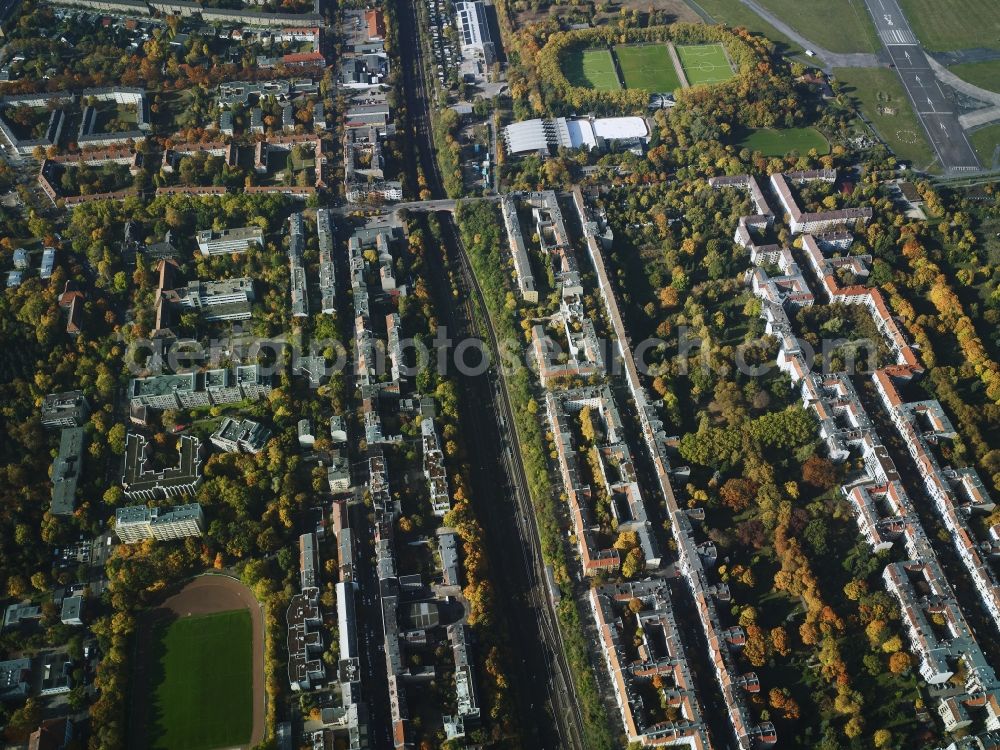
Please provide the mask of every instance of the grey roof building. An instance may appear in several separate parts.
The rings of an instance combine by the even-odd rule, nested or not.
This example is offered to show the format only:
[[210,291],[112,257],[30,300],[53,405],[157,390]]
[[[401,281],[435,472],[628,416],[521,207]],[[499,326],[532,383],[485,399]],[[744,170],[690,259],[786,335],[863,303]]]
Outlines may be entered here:
[[52,482],[51,511],[54,515],[72,515],[75,509],[76,491],[82,467],[85,433],[83,427],[66,427],[61,432],[59,452],[53,464],[51,475]]
[[449,531],[438,533],[438,541],[442,564],[443,580],[445,585],[454,586],[460,585],[460,573],[456,533]]
[[310,448],[315,444],[315,436],[313,430],[311,421],[306,418],[300,419],[297,426],[298,440],[301,447]]
[[41,616],[41,608],[31,602],[20,602],[9,605],[4,612],[3,623],[3,629],[6,629],[19,626],[23,622],[29,620],[38,620]]
[[27,698],[29,691],[29,682],[31,670],[31,661],[25,658],[0,662],[0,700],[17,700]]
[[83,598],[78,595],[63,598],[61,608],[61,623],[68,625],[83,625],[82,618]]
[[244,400],[256,400],[272,391],[271,379],[259,364],[235,366],[232,371],[223,369],[172,374],[164,374],[132,379],[129,386],[130,405],[134,407],[143,406],[155,409],[191,408],[232,403]]
[[163,299],[182,308],[199,310],[203,319],[207,321],[220,320],[239,320],[251,317],[251,304],[254,299],[253,281],[245,277],[212,281],[192,281],[187,286],[163,291]]
[[289,250],[291,309],[293,317],[304,317],[308,315],[309,310],[305,269],[302,262],[302,256],[305,244],[302,215],[294,212],[289,218]]
[[319,285],[321,297],[321,312],[332,315],[336,310],[336,287],[335,268],[332,255],[334,243],[334,226],[328,209],[318,209],[316,216],[319,253]]
[[55,393],[47,395],[43,402],[40,413],[42,425],[49,429],[61,427],[80,427],[86,422],[90,412],[89,404],[81,391],[77,390],[61,393]]
[[51,277],[54,269],[55,257],[56,252],[54,248],[46,247],[43,252],[40,269],[40,278],[44,280]]
[[474,675],[467,642],[468,632],[464,621],[447,626],[447,632],[452,648],[455,664],[455,681],[457,705],[456,715],[443,717],[449,739],[464,735],[467,729],[478,724],[480,717],[480,709],[478,705]]
[[200,252],[205,256],[228,253],[241,253],[246,251],[252,242],[263,247],[263,232],[259,226],[244,227],[225,229],[221,231],[205,230],[199,231],[196,236],[197,244]]
[[201,479],[201,444],[195,436],[183,435],[178,441],[178,462],[175,466],[162,469],[158,471],[148,466],[148,440],[138,433],[129,433],[126,438],[126,447],[122,483],[126,496],[132,499],[154,500],[160,498],[193,494]]
[[212,444],[227,452],[234,453],[242,452],[255,454],[262,450],[271,436],[271,431],[260,423],[247,419],[241,420],[225,417],[210,438]]

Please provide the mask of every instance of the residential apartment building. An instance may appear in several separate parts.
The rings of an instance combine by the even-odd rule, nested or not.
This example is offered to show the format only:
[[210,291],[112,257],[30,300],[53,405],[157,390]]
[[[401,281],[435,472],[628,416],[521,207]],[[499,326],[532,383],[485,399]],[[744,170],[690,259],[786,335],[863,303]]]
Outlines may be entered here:
[[327,314],[334,314],[336,310],[336,279],[333,255],[335,238],[334,233],[334,226],[329,209],[318,209],[316,215],[317,233],[319,253],[319,286],[321,297],[321,312]]
[[121,543],[133,543],[149,539],[164,541],[202,535],[204,530],[204,514],[200,504],[194,503],[168,508],[152,508],[141,506],[119,508],[116,513],[115,531]]
[[250,278],[243,277],[216,281],[194,281],[183,287],[162,292],[164,300],[183,309],[195,309],[200,311],[202,319],[208,321],[247,319],[251,317],[251,304],[255,300],[253,282]]
[[234,366],[231,370],[225,369],[158,375],[142,378],[135,378],[130,381],[128,392],[131,406],[158,409],[181,409],[235,403],[244,400],[256,400],[268,394],[272,389],[272,379],[259,364]]
[[156,500],[156,499],[193,494],[201,480],[201,445],[197,437],[186,435],[181,436],[178,442],[178,461],[176,465],[158,470],[149,467],[149,443],[143,435],[135,433],[129,433],[126,438],[124,466],[121,482],[126,496],[132,499]]
[[290,272],[291,313],[293,317],[306,317],[309,311],[308,307],[307,284],[302,258],[305,246],[305,240],[302,213],[293,213],[289,218],[288,252]]
[[816,212],[805,212],[800,207],[788,183],[800,183],[816,180],[833,183],[837,178],[836,170],[816,170],[804,172],[774,173],[770,179],[772,187],[789,219],[789,225],[793,234],[824,232],[835,228],[860,222],[866,224],[872,219],[872,210],[866,207]]
[[50,429],[69,427],[82,427],[86,422],[90,413],[90,406],[81,390],[59,393],[48,394],[43,401],[40,413],[41,423],[45,428]]
[[421,422],[422,463],[424,476],[428,483],[433,515],[443,517],[451,509],[450,496],[444,460],[444,456],[440,446],[433,418],[425,417]]
[[[704,509],[682,507],[673,491],[671,477],[674,471],[670,462],[667,436],[662,422],[648,397],[640,379],[611,280],[603,260],[602,243],[596,231],[585,231],[587,250],[597,276],[598,294],[615,336],[615,346],[624,366],[626,383],[638,414],[640,430],[652,463],[658,486],[662,494],[673,540],[676,546],[680,570],[694,600],[696,614],[709,647],[709,661],[721,691],[727,717],[735,735],[737,747],[747,750],[759,744],[767,746],[777,744],[777,732],[770,721],[755,723],[746,695],[754,686],[740,671],[735,652],[740,640],[738,630],[725,627],[721,619],[729,597],[725,584],[712,579],[713,572],[702,559],[701,546],[695,541],[692,520],[704,516]],[[577,186],[573,191],[573,198],[582,226],[587,227],[593,220],[582,190]],[[603,242],[611,241],[611,235],[606,230]]]
[[456,714],[442,717],[447,740],[464,736],[471,729],[480,723],[480,709],[476,692],[475,677],[469,651],[467,627],[464,622],[458,622],[447,626],[446,632],[451,645],[455,666]]
[[202,230],[197,233],[196,240],[199,250],[203,256],[231,253],[242,253],[247,251],[252,243],[263,248],[263,232],[260,227],[253,226],[249,227],[231,228],[219,231],[211,230]]
[[[707,749],[711,746],[674,614],[668,589],[661,580],[648,580],[632,583],[612,584],[590,589],[590,604],[596,622],[601,650],[610,674],[627,741],[644,745],[684,746],[696,750]],[[655,706],[643,706],[642,687],[656,679],[660,683],[669,703],[676,711],[676,719],[651,721]],[[637,628],[635,632],[626,626],[625,610],[635,600],[643,606],[635,616]],[[642,641],[634,658],[632,642],[637,636]],[[752,674],[744,676],[748,685],[757,678]]]
[[72,515],[75,509],[77,487],[82,470],[85,433],[83,427],[66,427],[61,430],[59,451],[53,463],[51,472],[52,490],[50,512],[55,515],[65,516]]
[[288,672],[289,685],[293,691],[305,691],[313,689],[326,681],[326,667],[321,657],[324,647],[321,629],[323,621],[319,603],[319,588],[307,588],[292,596],[286,615],[287,630]]
[[271,436],[271,430],[259,423],[248,419],[234,419],[230,417],[225,417],[210,438],[211,443],[222,450],[231,453],[249,453],[256,454],[263,449]]
[[535,282],[517,213],[517,205],[514,199],[508,195],[502,195],[500,203],[502,215],[508,239],[508,245],[514,265],[516,280],[522,299],[533,304],[538,302],[538,293],[535,287]]

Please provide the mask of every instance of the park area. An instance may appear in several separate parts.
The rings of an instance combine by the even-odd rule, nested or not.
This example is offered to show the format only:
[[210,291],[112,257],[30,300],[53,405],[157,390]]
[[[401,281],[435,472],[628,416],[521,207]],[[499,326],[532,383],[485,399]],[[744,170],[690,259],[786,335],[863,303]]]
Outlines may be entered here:
[[720,44],[703,44],[701,45],[678,45],[676,50],[686,77],[690,85],[719,83],[727,80],[733,76],[733,71],[724,49]]
[[617,90],[621,88],[612,54],[608,49],[574,49],[569,51],[564,62],[564,73],[571,85],[586,88],[606,91]]
[[742,133],[737,143],[741,148],[746,148],[753,152],[759,152],[767,157],[780,157],[794,151],[802,155],[806,154],[814,148],[819,155],[827,155],[830,151],[830,145],[824,136],[814,128],[810,127],[776,129],[766,128],[749,130]]
[[1000,49],[1000,14],[996,0],[950,0],[945,5],[939,0],[900,0],[900,4],[913,30],[926,49],[936,52],[941,52],[982,47]]
[[144,747],[153,750],[211,750],[251,746],[263,740],[264,731],[263,646],[263,618],[253,594],[238,581],[218,574],[198,577],[158,607],[141,615],[136,632],[135,656],[130,687],[129,747]]
[[618,60],[626,88],[631,89],[644,89],[652,92],[663,93],[671,92],[681,86],[666,44],[649,44],[647,45],[623,45],[614,47],[614,53]]

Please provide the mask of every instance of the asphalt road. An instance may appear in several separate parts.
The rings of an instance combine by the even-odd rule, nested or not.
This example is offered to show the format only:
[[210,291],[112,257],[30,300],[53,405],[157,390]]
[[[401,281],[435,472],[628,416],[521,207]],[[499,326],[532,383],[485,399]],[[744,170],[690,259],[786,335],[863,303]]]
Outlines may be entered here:
[[951,172],[978,171],[981,165],[961,126],[953,105],[939,84],[924,52],[896,0],[865,0],[879,36],[891,59],[942,167]]

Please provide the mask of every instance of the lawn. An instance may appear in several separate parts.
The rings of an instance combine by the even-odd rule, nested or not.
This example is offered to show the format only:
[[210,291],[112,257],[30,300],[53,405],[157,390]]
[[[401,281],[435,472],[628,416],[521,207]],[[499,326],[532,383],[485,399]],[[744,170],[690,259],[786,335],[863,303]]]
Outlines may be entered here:
[[810,127],[799,128],[773,129],[768,128],[751,130],[744,134],[738,142],[739,146],[747,148],[754,152],[759,152],[768,157],[780,157],[792,151],[796,151],[803,155],[814,149],[821,155],[829,154],[830,145],[822,134],[814,128]]
[[663,44],[651,44],[649,45],[623,45],[614,48],[614,53],[618,60],[626,88],[633,89],[640,89],[661,93],[671,92],[680,87],[680,81],[669,54],[667,46]]
[[1000,50],[1000,14],[996,0],[949,0],[945,5],[939,0],[900,0],[900,4],[913,30],[925,47],[932,51],[946,51],[979,47],[989,47]]
[[985,89],[996,92],[1000,92],[1000,59],[988,62],[959,64],[948,67],[950,71],[965,81]]
[[833,52],[872,52],[879,48],[877,36],[863,0],[760,0],[761,4],[810,41]]
[[158,750],[207,750],[244,744],[250,741],[252,722],[252,690],[251,619],[248,610],[237,610],[210,615],[184,617],[157,628],[154,634],[153,674],[160,678],[152,700],[149,747]]
[[764,20],[751,9],[738,0],[696,0],[697,4],[718,23],[727,23],[732,27],[742,26],[753,32],[764,36],[776,43],[781,53],[790,55],[803,53],[802,47]]
[[993,168],[994,154],[998,145],[1000,145],[1000,124],[995,123],[968,133],[969,141],[973,146],[983,166],[988,169]]
[[725,81],[733,76],[733,71],[724,50],[720,44],[706,44],[702,45],[684,45],[675,47],[689,83],[693,85],[717,83]]
[[874,125],[881,137],[901,160],[909,162],[918,169],[924,169],[934,160],[935,156],[914,113],[904,90],[895,72],[886,68],[850,68],[846,69],[834,69],[834,74],[843,86],[846,93],[859,104],[863,113]]
[[563,71],[571,85],[600,90],[617,90],[621,88],[611,53],[608,49],[573,49],[565,56]]

